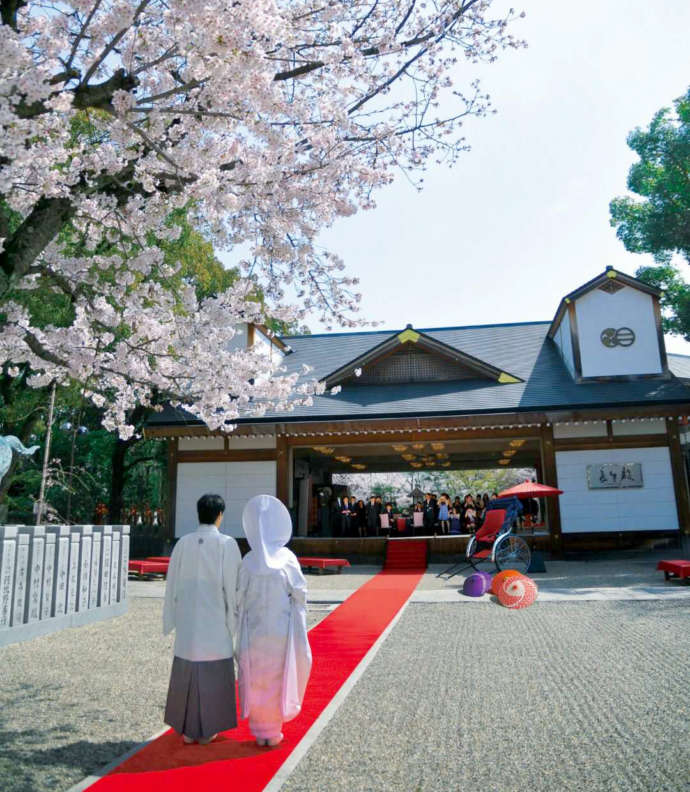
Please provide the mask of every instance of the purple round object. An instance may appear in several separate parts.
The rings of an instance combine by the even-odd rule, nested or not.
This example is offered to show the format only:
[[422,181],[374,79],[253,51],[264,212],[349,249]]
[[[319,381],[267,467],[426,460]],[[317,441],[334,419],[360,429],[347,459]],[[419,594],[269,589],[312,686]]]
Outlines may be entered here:
[[490,572],[484,571],[479,571],[477,574],[481,576],[485,581],[485,586],[484,593],[490,589],[493,576]]
[[486,580],[478,573],[474,573],[465,579],[463,586],[463,594],[472,597],[480,597],[486,592]]

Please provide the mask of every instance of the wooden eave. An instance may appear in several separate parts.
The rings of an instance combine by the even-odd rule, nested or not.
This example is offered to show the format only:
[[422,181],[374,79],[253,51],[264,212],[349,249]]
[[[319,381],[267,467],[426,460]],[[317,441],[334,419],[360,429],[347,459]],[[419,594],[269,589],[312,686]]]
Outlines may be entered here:
[[473,370],[480,376],[505,384],[523,382],[523,380],[490,364],[449,345],[437,340],[422,332],[413,329],[409,324],[406,329],[395,333],[366,352],[335,370],[322,379],[326,387],[330,388],[338,384],[343,380],[354,375],[355,369],[361,368],[378,360],[397,350],[401,344],[415,343],[420,348],[437,354],[453,361],[461,363]]

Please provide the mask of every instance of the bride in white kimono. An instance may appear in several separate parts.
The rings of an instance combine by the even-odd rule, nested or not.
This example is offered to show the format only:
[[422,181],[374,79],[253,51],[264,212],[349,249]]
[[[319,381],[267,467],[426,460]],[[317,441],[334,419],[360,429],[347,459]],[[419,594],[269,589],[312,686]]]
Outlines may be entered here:
[[306,626],[306,582],[295,555],[284,546],[293,534],[289,512],[277,498],[267,495],[259,495],[248,501],[242,516],[243,528],[251,549],[243,559],[238,578],[239,637],[238,646],[239,690],[242,718],[249,717],[249,726],[259,745],[277,746],[283,738],[281,731],[282,723],[291,720],[300,712],[312,661]]

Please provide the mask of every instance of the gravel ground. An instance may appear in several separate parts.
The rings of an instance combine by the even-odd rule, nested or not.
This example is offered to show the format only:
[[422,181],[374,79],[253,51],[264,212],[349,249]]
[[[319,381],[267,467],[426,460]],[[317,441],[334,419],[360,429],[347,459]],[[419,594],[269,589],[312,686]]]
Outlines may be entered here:
[[484,792],[681,792],[690,778],[688,682],[688,619],[690,611],[683,603],[653,602],[539,603],[526,610],[510,612],[489,602],[468,609],[454,605],[411,604],[341,708],[283,787],[284,792],[340,791],[419,792],[480,789]]
[[[162,598],[130,598],[128,614],[110,621],[64,631],[0,649],[0,792],[59,792],[68,788],[163,728],[162,718],[172,657],[173,636],[161,636]],[[328,607],[312,606],[307,620],[310,627],[328,614]]]

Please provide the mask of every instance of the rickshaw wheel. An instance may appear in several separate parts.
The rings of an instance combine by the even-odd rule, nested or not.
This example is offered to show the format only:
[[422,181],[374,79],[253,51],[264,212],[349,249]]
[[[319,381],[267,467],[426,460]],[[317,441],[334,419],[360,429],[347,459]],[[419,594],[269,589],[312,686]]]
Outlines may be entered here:
[[495,550],[495,560],[496,566],[499,571],[506,569],[513,569],[521,573],[526,573],[530,565],[531,557],[530,549],[525,540],[520,537],[514,535],[510,535],[503,538],[499,543]]

